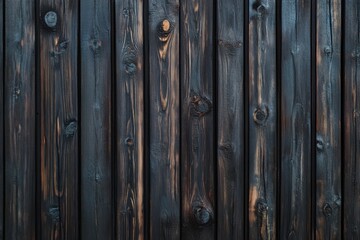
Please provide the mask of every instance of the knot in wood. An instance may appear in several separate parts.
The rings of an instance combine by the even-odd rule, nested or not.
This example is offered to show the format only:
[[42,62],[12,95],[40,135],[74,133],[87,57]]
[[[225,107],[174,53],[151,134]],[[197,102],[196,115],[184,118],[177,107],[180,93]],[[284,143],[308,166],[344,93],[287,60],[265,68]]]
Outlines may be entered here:
[[125,143],[128,147],[132,147],[134,144],[134,140],[131,138],[129,137],[125,139]]
[[57,21],[57,13],[53,11],[49,11],[45,14],[44,19],[44,21],[47,27],[52,28],[56,27]]
[[265,200],[263,199],[258,199],[256,203],[256,213],[258,217],[262,217],[266,215],[268,210],[268,206]]
[[169,35],[172,31],[172,26],[171,22],[167,19],[165,19],[159,23],[158,31],[159,39],[160,41],[165,42],[168,40]]
[[267,11],[267,7],[262,0],[258,0],[254,2],[252,6],[255,11],[260,15],[264,15]]
[[330,56],[331,55],[333,51],[331,46],[326,46],[324,49],[324,53],[328,56]]
[[99,48],[100,49],[102,45],[102,41],[99,39],[93,39],[91,40],[90,41],[90,47],[91,49],[95,54],[99,52]]
[[73,137],[75,134],[77,130],[77,125],[76,121],[70,121],[70,122],[66,124],[65,129],[65,137],[68,138]]
[[211,219],[211,214],[209,210],[202,206],[196,206],[195,208],[194,206],[193,212],[196,222],[200,225],[205,225],[209,223]]
[[204,96],[196,95],[198,94],[193,94],[191,98],[191,115],[195,117],[201,117],[210,112],[212,108],[212,104],[210,100]]
[[326,145],[322,137],[323,136],[317,135],[316,140],[316,149],[319,151],[323,151],[325,149]]
[[322,209],[323,210],[323,214],[328,217],[332,215],[332,211],[333,211],[330,203],[325,203]]
[[50,207],[48,210],[48,214],[52,220],[52,221],[56,223],[59,222],[60,218],[60,214],[59,207]]
[[268,108],[266,107],[260,108],[262,107],[257,107],[254,112],[253,114],[253,118],[255,122],[256,123],[260,125],[264,125],[265,124],[268,117]]

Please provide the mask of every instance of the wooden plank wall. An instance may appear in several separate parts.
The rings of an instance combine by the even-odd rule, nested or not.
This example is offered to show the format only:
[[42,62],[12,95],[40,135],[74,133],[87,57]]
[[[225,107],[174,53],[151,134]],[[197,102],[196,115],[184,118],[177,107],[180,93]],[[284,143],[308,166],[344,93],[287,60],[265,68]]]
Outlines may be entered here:
[[356,0],[148,0],[65,0],[0,0],[0,240],[17,239],[332,239],[358,239],[360,235],[360,120],[360,3]]

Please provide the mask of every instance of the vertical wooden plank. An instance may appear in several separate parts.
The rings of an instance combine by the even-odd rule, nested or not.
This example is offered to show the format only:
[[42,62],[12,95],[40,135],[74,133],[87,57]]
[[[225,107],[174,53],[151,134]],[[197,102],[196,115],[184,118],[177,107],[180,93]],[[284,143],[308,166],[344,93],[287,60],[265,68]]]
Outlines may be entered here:
[[82,121],[81,130],[81,205],[81,239],[113,239],[112,216],[112,187],[111,122],[111,82],[112,78],[111,49],[111,23],[110,0],[101,1],[91,0],[89,1],[81,1],[80,9],[81,19],[80,25],[81,33],[81,117]]
[[180,178],[179,174],[180,122],[179,105],[180,97],[179,84],[180,86],[179,63],[179,4],[178,0],[151,0],[149,4],[149,56],[150,122],[150,206],[150,239],[180,239]]
[[78,1],[65,1],[39,0],[41,25],[39,38],[40,68],[40,76],[41,134],[40,160],[41,182],[41,194],[40,198],[41,210],[41,229],[39,239],[79,239],[78,220],[78,213],[79,209],[78,202],[78,122],[78,36]]
[[115,0],[115,26],[116,38],[115,42],[116,52],[116,121],[117,127],[116,131],[117,135],[116,173],[116,239],[144,239],[144,196],[143,172],[144,158],[143,154],[144,146],[144,96],[143,77],[144,73],[143,66],[143,0]]
[[217,0],[217,32],[218,58],[217,63],[218,81],[218,109],[217,113],[218,125],[218,138],[217,142],[218,146],[217,166],[218,170],[218,188],[217,195],[218,218],[217,235],[218,239],[243,239],[245,223],[244,198],[245,189],[244,178],[245,171],[244,150],[244,110],[244,51],[243,47],[244,37],[244,0]]
[[344,101],[344,107],[343,111],[344,115],[344,150],[344,190],[344,202],[343,208],[344,214],[344,239],[360,239],[360,214],[360,167],[360,109],[360,34],[360,1],[354,0],[343,2],[345,8],[343,29],[344,33],[344,60],[343,64],[344,68],[344,77],[343,81],[344,85],[343,97]]
[[199,240],[204,239],[215,239],[216,227],[215,221],[216,219],[215,185],[214,166],[214,118],[213,107],[214,103],[213,88],[214,73],[213,48],[213,1],[197,0],[187,0],[181,2],[181,44],[180,48],[181,68],[181,96],[182,108],[181,137],[182,135],[181,146],[182,152],[181,157],[182,161],[181,165],[182,213],[182,223],[181,236],[185,239],[195,239]]
[[4,239],[35,239],[35,151],[36,147],[35,142],[35,6],[34,1],[22,0],[15,1],[7,0],[5,3],[5,29],[6,33],[5,46],[5,76],[4,89],[5,103],[4,101],[5,123],[4,133],[5,139],[5,191],[6,193],[4,215],[5,215],[5,234]]
[[282,36],[281,45],[281,143],[281,182],[280,217],[281,222],[280,226],[280,239],[311,239],[311,203],[312,201],[311,194],[311,96],[311,21],[310,17],[311,11],[311,1],[303,0],[288,1],[284,0],[281,4],[281,13],[282,25],[281,32]]
[[[4,141],[4,113],[3,108],[4,104],[3,99],[4,101],[4,85],[3,87],[4,79],[4,75],[3,68],[4,64],[3,60],[4,56],[4,48],[3,50],[4,42],[4,33],[3,28],[4,24],[0,24],[0,74],[1,78],[0,83],[0,135],[0,240],[4,240],[4,197],[5,193],[4,188],[4,156],[5,156],[3,147]],[[0,0],[0,19],[4,20],[5,19],[4,14],[4,0]]]
[[263,1],[251,0],[249,6],[249,104],[249,212],[249,239],[272,239],[276,237],[276,219],[277,171],[277,106],[276,96],[277,92],[276,73],[276,20],[275,16],[276,10],[276,5],[274,0],[267,0]]
[[340,129],[341,123],[341,31],[341,0],[318,0],[317,4],[316,64],[316,150],[316,231],[316,239],[341,239],[341,234],[341,133]]

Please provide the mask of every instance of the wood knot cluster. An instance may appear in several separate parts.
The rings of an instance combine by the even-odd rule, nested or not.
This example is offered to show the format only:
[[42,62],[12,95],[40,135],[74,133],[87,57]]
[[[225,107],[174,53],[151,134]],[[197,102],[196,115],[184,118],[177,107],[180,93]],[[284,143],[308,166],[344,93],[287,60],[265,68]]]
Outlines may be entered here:
[[257,123],[259,125],[265,125],[266,121],[268,117],[269,113],[268,107],[264,106],[265,107],[258,107],[254,110],[253,114],[253,118],[256,124]]
[[191,115],[195,117],[201,117],[203,116],[212,110],[212,103],[209,99],[204,96],[201,96],[197,94],[193,94],[191,97]]
[[173,27],[171,23],[168,19],[164,19],[164,20],[160,22],[158,28],[158,32],[159,40],[162,42],[166,42],[168,40],[169,36],[173,29]]

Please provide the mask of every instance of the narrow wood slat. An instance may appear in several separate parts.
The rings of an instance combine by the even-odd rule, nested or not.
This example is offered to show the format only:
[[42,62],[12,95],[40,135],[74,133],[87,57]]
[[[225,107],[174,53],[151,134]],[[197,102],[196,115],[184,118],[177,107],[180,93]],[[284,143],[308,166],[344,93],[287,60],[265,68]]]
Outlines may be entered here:
[[148,199],[150,203],[150,239],[180,239],[180,173],[179,162],[180,140],[180,113],[179,109],[180,93],[179,88],[180,84],[179,65],[179,4],[178,0],[164,1],[151,0],[149,4],[149,66],[150,124],[150,199]]
[[[4,126],[4,114],[3,107],[4,101],[3,103],[4,98],[0,97],[0,240],[4,240],[4,207],[3,209],[4,203],[4,167],[4,154],[3,150],[4,138],[4,132],[3,134]],[[3,24],[0,24],[0,75],[2,79],[3,79],[4,75],[3,68],[4,61],[3,63],[4,51],[4,33]],[[6,0],[0,0],[0,19],[4,19],[4,1]],[[3,96],[4,92],[3,83],[5,81],[1,80],[0,83],[0,95]]]
[[143,183],[144,169],[144,89],[143,79],[144,71],[143,48],[143,0],[115,0],[115,25],[116,39],[115,43],[116,53],[116,92],[115,96],[116,104],[116,144],[117,144],[115,176],[116,185],[116,239],[144,239],[144,181]]
[[39,239],[79,239],[78,214],[79,210],[78,197],[78,130],[79,126],[78,107],[78,44],[79,39],[78,32],[78,1],[61,1],[39,0],[39,16],[41,23],[39,35],[40,93],[41,117],[40,150],[41,192],[40,196],[41,212]]
[[317,0],[317,14],[316,26],[317,30],[316,39],[316,137],[316,239],[341,239],[341,233],[341,173],[341,76],[341,0]]
[[276,234],[276,216],[277,174],[277,107],[276,59],[276,22],[275,17],[276,9],[276,5],[274,0],[263,1],[251,0],[249,6],[249,104],[249,207],[249,239],[266,239],[275,238]]
[[35,239],[35,151],[36,147],[35,140],[35,6],[34,1],[23,0],[19,1],[6,0],[5,3],[5,29],[6,33],[5,46],[5,68],[4,89],[5,103],[4,101],[5,123],[4,133],[5,139],[5,194],[6,192],[4,213],[5,217],[5,234],[4,239]]
[[112,186],[111,121],[112,110],[111,99],[112,70],[111,57],[111,22],[110,0],[99,1],[93,0],[81,1],[80,9],[81,49],[81,127],[81,201],[80,205],[81,209],[81,239],[113,239],[112,217],[113,213],[112,194]]
[[281,94],[281,140],[281,182],[280,217],[280,239],[311,239],[311,204],[312,200],[311,195],[311,128],[311,22],[310,16],[311,12],[311,5],[310,1],[304,0],[297,0],[294,2],[284,0],[281,4],[282,33],[281,48]]
[[243,46],[244,40],[244,0],[219,0],[217,3],[217,36],[216,43],[218,47],[217,57],[218,107],[217,115],[218,123],[218,133],[217,146],[218,150],[217,163],[218,172],[217,176],[218,182],[217,198],[218,218],[217,235],[218,239],[244,239],[245,221],[244,197],[245,191],[244,187],[245,161],[244,155],[245,149],[244,134],[245,136],[244,123],[244,50]]
[[359,216],[360,208],[360,147],[360,70],[360,9],[360,1],[354,0],[343,2],[345,9],[343,29],[344,33],[344,70],[343,82],[344,84],[343,96],[344,102],[343,108],[344,118],[344,150],[344,187],[343,191],[344,193],[343,202],[344,220],[343,239],[360,239],[360,214]]
[[216,227],[216,203],[215,198],[216,188],[216,179],[214,173],[214,130],[215,125],[214,122],[214,105],[213,84],[214,80],[213,71],[214,64],[213,39],[213,27],[214,23],[213,8],[213,1],[197,0],[192,1],[188,0],[181,2],[181,24],[180,30],[181,34],[180,43],[181,73],[181,102],[182,106],[181,125],[181,161],[182,223],[181,236],[185,239],[207,240],[215,239]]

